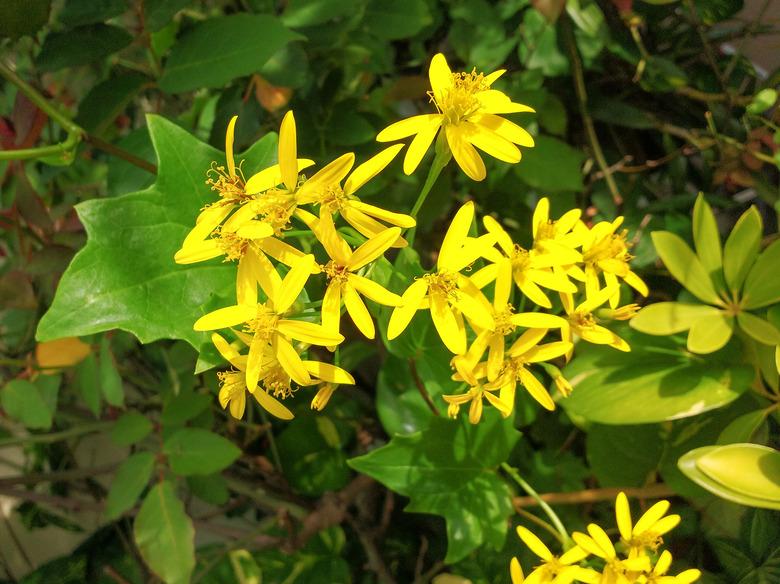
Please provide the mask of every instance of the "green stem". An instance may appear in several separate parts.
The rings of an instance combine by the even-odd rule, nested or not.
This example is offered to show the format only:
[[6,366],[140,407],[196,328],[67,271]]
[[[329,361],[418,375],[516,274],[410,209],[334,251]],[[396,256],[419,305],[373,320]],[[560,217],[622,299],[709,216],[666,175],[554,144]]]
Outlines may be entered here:
[[540,496],[518,473],[515,469],[505,462],[501,464],[501,469],[505,472],[539,504],[548,517],[560,536],[563,547],[566,549],[571,546],[571,540],[569,535],[560,519],[547,502],[543,500]]
[[[448,148],[441,146],[437,143],[435,150],[435,157],[429,170],[424,184],[410,213],[410,215],[416,219],[418,214],[428,195],[443,169],[449,161],[451,154]],[[410,230],[407,238],[409,242],[409,246],[413,244],[416,233],[416,226]]]
[[40,443],[52,443],[86,434],[98,432],[109,428],[113,426],[115,422],[95,422],[95,423],[76,426],[67,430],[45,434],[32,434],[25,436],[17,436],[0,440],[0,448],[27,444]]

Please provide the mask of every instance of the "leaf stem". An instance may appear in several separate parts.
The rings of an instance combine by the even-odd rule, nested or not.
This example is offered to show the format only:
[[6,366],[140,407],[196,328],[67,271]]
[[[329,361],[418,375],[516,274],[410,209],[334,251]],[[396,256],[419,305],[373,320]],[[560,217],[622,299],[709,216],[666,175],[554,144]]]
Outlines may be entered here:
[[571,540],[569,535],[560,519],[554,511],[531,486],[531,485],[524,480],[515,469],[505,462],[501,464],[502,470],[507,474],[522,488],[532,497],[536,500],[541,508],[545,512],[558,533],[564,549],[567,549],[571,544]]
[[[446,145],[441,144],[438,140],[435,149],[435,156],[423,186],[411,210],[410,215],[416,219],[419,212],[427,197],[440,174],[451,158],[451,153]],[[408,239],[409,245],[413,244],[416,233],[416,226],[409,231]]]

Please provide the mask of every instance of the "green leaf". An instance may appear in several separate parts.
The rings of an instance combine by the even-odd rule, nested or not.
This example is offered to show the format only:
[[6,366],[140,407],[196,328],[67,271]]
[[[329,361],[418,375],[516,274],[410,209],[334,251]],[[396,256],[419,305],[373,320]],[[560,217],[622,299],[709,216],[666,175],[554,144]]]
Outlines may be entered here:
[[389,2],[382,0],[369,0],[364,15],[363,24],[370,33],[384,40],[398,40],[413,37],[424,28],[432,23],[433,19],[427,4],[424,0],[396,0]]
[[689,351],[700,354],[707,354],[712,353],[720,349],[726,345],[732,336],[734,327],[734,317],[723,312],[719,312],[713,315],[702,318],[695,321],[690,328],[687,340],[687,346]]
[[143,74],[133,71],[119,69],[112,77],[93,87],[84,99],[80,102],[75,122],[91,134],[102,134],[106,129],[128,105],[150,79]]
[[679,467],[690,479],[719,497],[747,506],[775,509],[780,509],[780,452],[771,448],[755,444],[742,443],[722,446],[707,446],[690,451],[678,461]]
[[121,416],[111,430],[111,437],[114,442],[121,446],[129,446],[138,442],[151,433],[153,426],[150,420],[145,416],[138,412],[127,412]]
[[97,359],[94,354],[90,353],[76,368],[76,378],[77,390],[95,417],[99,417],[101,406],[101,397],[100,384]]
[[701,192],[694,205],[693,214],[693,233],[696,252],[703,266],[714,282],[722,280],[720,273],[722,266],[722,253],[720,236],[714,214]]
[[443,515],[447,523],[448,547],[445,562],[452,563],[461,559],[474,549],[486,542],[497,549],[504,543],[508,517],[513,513],[509,489],[493,470],[506,460],[519,435],[509,421],[501,419],[497,413],[487,411],[479,425],[471,425],[463,418],[455,421],[440,417],[432,418],[430,426],[426,430],[405,436],[396,436],[385,446],[349,461],[353,468],[376,479],[391,489],[411,499],[406,511]]
[[[87,246],[76,255],[60,281],[53,303],[39,323],[37,334],[39,341],[70,336],[81,336],[118,328],[131,332],[144,344],[162,338],[185,340],[197,349],[208,340],[208,335],[192,331],[192,324],[206,311],[202,306],[214,298],[234,297],[235,267],[218,261],[202,264],[179,266],[173,262],[173,255],[194,223],[199,210],[214,197],[204,182],[204,174],[212,160],[223,160],[224,155],[202,143],[174,124],[156,116],[149,116],[148,123],[159,159],[159,173],[155,185],[147,190],[115,198],[91,200],[77,205],[79,216],[88,234]],[[251,172],[271,165],[276,145],[275,135],[267,135],[239,159],[245,158],[245,170]]]
[[171,482],[163,481],[154,486],[147,495],[134,522],[134,539],[142,556],[151,569],[167,584],[184,584],[188,582],[195,566],[194,539],[195,534],[191,519],[186,514],[183,505],[176,495]]
[[654,231],[651,235],[656,250],[673,277],[695,296],[704,302],[711,304],[720,304],[721,302],[715,290],[711,279],[700,261],[687,244],[678,236],[670,232],[662,231]]
[[144,21],[147,30],[151,32],[157,32],[168,24],[173,18],[178,11],[184,8],[190,3],[189,0],[144,0],[143,6],[144,12]]
[[765,88],[757,93],[751,102],[746,108],[749,113],[756,114],[760,114],[770,108],[776,103],[778,96],[777,90],[770,88]]
[[518,55],[521,62],[527,69],[538,69],[547,77],[566,74],[569,70],[569,60],[562,52],[558,45],[557,30],[555,25],[548,22],[544,15],[537,9],[533,8],[523,11],[523,19],[520,29],[521,40],[518,44]]
[[738,220],[726,241],[723,253],[723,266],[725,279],[730,290],[735,293],[741,290],[743,283],[759,252],[762,233],[763,229],[761,217],[755,207],[751,206]]
[[99,366],[101,387],[103,395],[108,403],[113,406],[123,407],[124,403],[124,390],[121,377],[118,372],[110,348],[110,343],[108,337],[104,335],[101,340],[100,357]]
[[689,329],[697,321],[702,318],[711,316],[721,313],[719,309],[708,305],[688,304],[677,302],[662,302],[644,306],[629,322],[631,327],[643,333],[657,335],[666,335],[678,333]]
[[705,25],[711,25],[730,18],[737,14],[744,7],[744,0],[693,0],[699,17]]
[[131,43],[133,39],[132,35],[123,29],[116,26],[101,24],[95,24],[76,28],[63,32],[50,33],[46,36],[41,50],[36,59],[36,63],[41,71],[57,71],[66,67],[82,65],[101,60],[105,57],[122,49]]
[[776,240],[763,251],[753,265],[745,281],[743,295],[743,306],[747,309],[756,309],[780,302],[780,280],[777,276],[777,268],[780,264],[780,240]]
[[205,87],[221,87],[233,79],[256,73],[272,55],[290,41],[305,38],[285,28],[278,19],[269,15],[235,14],[208,19],[198,24],[175,43],[171,49],[163,74],[159,81],[160,88],[167,93],[178,93]]
[[212,432],[199,428],[184,428],[177,431],[164,441],[163,452],[168,458],[171,469],[174,473],[184,476],[193,475],[208,475],[222,470],[234,462],[241,454],[241,450],[228,440]]
[[133,506],[141,494],[151,478],[155,460],[154,454],[150,452],[140,452],[132,455],[123,462],[119,468],[111,485],[106,502],[106,516],[110,519],[116,519]]
[[51,6],[51,0],[4,0],[0,5],[0,38],[7,38],[16,39],[25,35],[33,35],[47,23]]
[[[154,183],[156,176],[118,157],[110,157],[108,161],[107,188],[107,194],[112,197],[134,191],[142,190]],[[117,146],[154,165],[157,161],[154,147],[146,126],[133,130],[116,142]]]
[[226,480],[219,474],[212,474],[210,475],[193,475],[187,477],[187,484],[194,494],[205,502],[215,505],[224,505],[228,500],[230,495],[228,489]]
[[642,486],[647,483],[648,478],[658,465],[664,450],[664,444],[657,425],[617,426],[595,424],[588,428],[586,448],[589,465],[602,486]]
[[0,402],[8,416],[20,422],[29,429],[50,429],[52,424],[52,412],[49,408],[41,392],[35,383],[21,379],[15,379],[8,382],[0,392]]
[[753,379],[752,368],[736,363],[728,348],[722,353],[705,360],[687,352],[679,337],[651,337],[626,329],[619,329],[618,333],[631,345],[631,353],[622,353],[608,347],[582,343],[577,346],[576,356],[564,370],[574,389],[570,397],[561,400],[560,405],[569,413],[593,422],[618,425],[654,423],[688,417],[728,404],[749,388]]
[[122,13],[128,8],[128,4],[127,0],[92,0],[85,2],[82,0],[66,0],[62,8],[57,16],[57,20],[62,24],[68,28],[84,25],[97,23],[101,23]]
[[334,19],[349,16],[356,8],[355,3],[348,3],[341,0],[290,0],[286,5],[281,20],[286,27],[296,28],[319,25]]
[[165,427],[181,425],[196,417],[202,412],[209,407],[212,402],[213,397],[209,395],[191,392],[187,392],[175,396],[166,402],[162,410],[161,421]]
[[517,176],[531,187],[546,191],[581,191],[583,187],[581,167],[585,157],[581,151],[573,148],[564,142],[548,136],[538,136],[535,140],[535,147],[523,150],[523,160],[515,167]]
[[761,343],[769,345],[776,345],[780,344],[780,331],[768,321],[747,312],[739,312],[736,317],[739,327],[754,339]]
[[717,444],[722,445],[743,442],[748,442],[752,440],[753,436],[765,421],[770,412],[769,408],[765,408],[740,415],[727,425],[718,437]]

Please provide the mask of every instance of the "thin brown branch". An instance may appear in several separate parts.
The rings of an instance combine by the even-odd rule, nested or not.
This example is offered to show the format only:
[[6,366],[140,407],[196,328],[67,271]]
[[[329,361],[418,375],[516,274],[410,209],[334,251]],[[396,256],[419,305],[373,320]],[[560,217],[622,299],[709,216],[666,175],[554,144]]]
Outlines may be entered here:
[[126,161],[131,164],[152,174],[157,174],[157,166],[129,152],[94,135],[86,134],[85,141],[97,148]]
[[426,388],[424,383],[419,375],[414,358],[409,358],[408,361],[409,366],[412,377],[419,392],[425,402],[434,415],[439,416],[440,414],[436,406]]
[[[606,488],[588,489],[574,492],[541,494],[540,498],[547,503],[561,505],[590,503],[615,499],[619,492],[624,492],[629,498],[652,499],[674,496],[674,492],[666,484],[658,483],[646,487],[636,488]],[[513,504],[516,509],[540,505],[538,501],[532,497],[513,497]]]
[[43,473],[30,473],[22,476],[6,478],[0,478],[0,488],[8,487],[18,485],[32,485],[44,482],[55,482],[77,480],[96,476],[113,472],[117,467],[116,463],[92,468],[78,469],[73,469]]
[[353,518],[349,515],[346,516],[347,521],[358,536],[367,558],[367,562],[366,567],[375,573],[378,581],[382,584],[396,584],[394,580],[385,564],[372,536]]

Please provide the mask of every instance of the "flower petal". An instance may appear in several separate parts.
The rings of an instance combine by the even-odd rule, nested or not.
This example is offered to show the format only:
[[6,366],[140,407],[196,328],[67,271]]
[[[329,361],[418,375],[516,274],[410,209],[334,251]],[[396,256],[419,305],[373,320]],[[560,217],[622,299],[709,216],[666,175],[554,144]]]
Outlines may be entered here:
[[293,413],[279,401],[261,388],[257,388],[255,391],[251,392],[260,406],[272,415],[280,419],[286,420],[290,420],[294,418]]
[[352,207],[374,218],[404,229],[414,227],[417,221],[411,216],[386,210],[379,207],[355,200],[351,200],[347,202],[347,206]]
[[438,52],[432,59],[429,68],[429,79],[434,96],[437,102],[440,104],[445,93],[453,87],[453,75],[444,55]]
[[389,291],[379,284],[362,276],[351,274],[348,277],[348,281],[359,293],[373,301],[383,305],[395,307],[401,305],[401,297],[396,294]]
[[632,536],[632,522],[629,504],[628,500],[624,492],[621,491],[617,496],[615,504],[616,521],[621,538],[625,541],[631,540]]
[[299,203],[316,202],[318,194],[318,191],[329,186],[338,185],[347,175],[354,164],[355,158],[355,154],[350,152],[342,155],[328,164],[317,172],[303,184],[298,193],[298,199]]
[[238,117],[239,116],[233,116],[229,122],[226,132],[225,147],[226,156],[228,173],[230,177],[236,177],[235,168],[234,154],[233,151],[235,127]]
[[480,156],[468,140],[460,126],[450,125],[445,126],[447,141],[453,156],[460,167],[468,177],[475,181],[482,181],[486,175],[485,165]]
[[240,369],[236,364],[241,356],[237,350],[223,337],[217,333],[213,333],[211,336],[211,340],[215,347],[221,355],[224,358],[235,367]]
[[321,346],[332,346],[337,345],[344,341],[343,335],[327,329],[323,326],[304,321],[287,319],[283,319],[278,322],[277,328],[279,332],[287,337],[311,344]]
[[303,363],[309,373],[318,379],[331,383],[350,385],[354,385],[355,381],[352,375],[344,369],[334,365],[317,361],[308,360],[304,360]]
[[396,122],[385,128],[377,135],[376,140],[380,142],[396,141],[418,133],[428,126],[434,119],[441,120],[441,114],[423,114],[410,117]]
[[428,288],[428,284],[425,279],[421,278],[412,283],[406,290],[401,297],[401,304],[395,308],[390,318],[388,326],[387,335],[388,339],[391,340],[399,336],[408,325],[419,308],[421,303],[427,292]]
[[640,518],[635,525],[632,532],[634,536],[638,536],[647,531],[670,509],[670,502],[667,500],[662,500],[657,502],[646,511]]
[[487,113],[470,118],[470,121],[491,131],[497,135],[513,143],[526,147],[534,147],[534,140],[530,133],[518,125],[508,120],[497,115]]
[[274,230],[272,226],[262,221],[254,220],[247,221],[237,229],[236,234],[237,235],[242,238],[253,240],[263,239],[274,235]]
[[513,143],[494,132],[480,125],[465,122],[462,124],[465,137],[471,144],[497,159],[509,163],[516,163],[520,161],[521,157],[521,152]]
[[450,263],[457,262],[459,253],[468,234],[474,218],[475,210],[473,201],[469,201],[461,206],[453,218],[441,244],[437,265],[441,270]]
[[372,339],[375,337],[375,329],[373,321],[369,312],[363,301],[353,287],[347,283],[344,287],[343,291],[344,295],[344,301],[347,311],[360,332],[367,338]]
[[296,126],[293,111],[291,110],[285,114],[280,127],[278,146],[278,153],[279,165],[281,173],[282,181],[290,192],[294,192],[297,186],[298,177],[297,158],[297,139]]
[[406,175],[411,175],[417,168],[436,137],[440,128],[442,120],[442,116],[438,116],[429,120],[425,126],[421,127],[410,144],[404,159],[403,166],[403,170]]
[[193,325],[193,329],[197,331],[207,331],[231,327],[248,321],[255,317],[256,313],[256,306],[252,305],[235,305],[218,309],[207,314],[198,319]]
[[273,300],[274,309],[278,314],[282,314],[288,310],[296,300],[303,289],[310,275],[315,262],[315,258],[312,254],[308,254],[297,261],[284,278]]
[[432,319],[435,327],[441,339],[447,348],[456,355],[465,353],[467,349],[466,336],[465,329],[462,323],[462,319],[458,319],[453,309],[449,304],[447,299],[438,294],[430,296],[430,310]]
[[281,366],[291,379],[300,385],[309,385],[313,383],[297,352],[290,342],[280,335],[275,335],[273,343],[274,352]]
[[[371,238],[388,228],[354,206],[345,206],[340,211],[341,216],[354,228],[366,238]],[[391,247],[398,248],[406,247],[408,244],[404,238],[399,236]]]
[[395,158],[399,151],[403,148],[403,144],[396,144],[381,151],[371,158],[354,169],[347,179],[343,190],[345,195],[349,196],[355,192],[377,175]]
[[390,248],[400,235],[401,230],[397,227],[385,229],[385,230],[369,239],[361,245],[352,253],[351,258],[347,264],[347,268],[351,271],[356,271],[380,257]]
[[522,526],[517,526],[516,531],[519,537],[532,552],[544,561],[549,561],[553,559],[553,555],[549,549],[536,535],[526,528]]
[[174,254],[174,261],[179,264],[189,264],[204,261],[225,254],[217,240],[213,239],[206,239],[208,240],[193,243],[186,247],[183,247]]
[[517,370],[517,376],[524,387],[535,400],[546,409],[550,411],[554,411],[555,407],[554,402],[546,389],[528,369],[523,367]]

